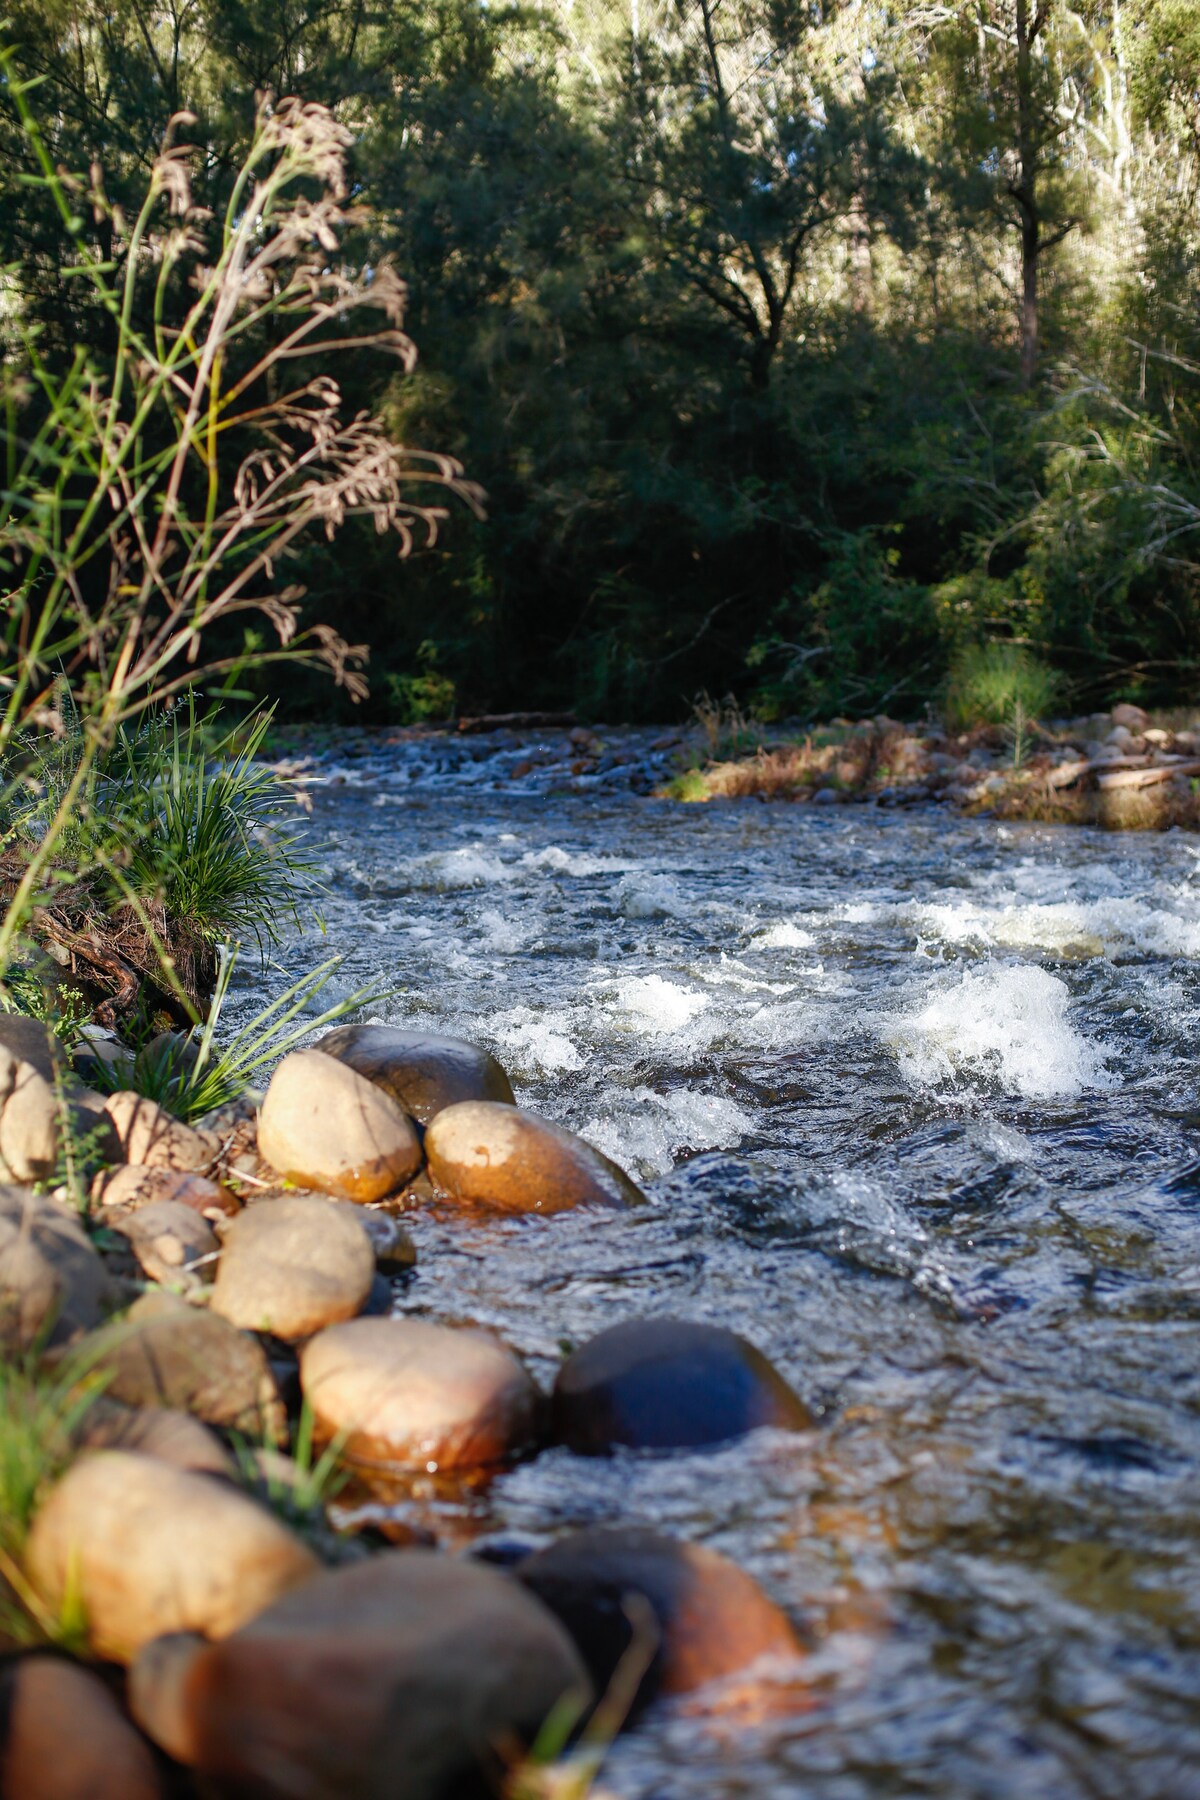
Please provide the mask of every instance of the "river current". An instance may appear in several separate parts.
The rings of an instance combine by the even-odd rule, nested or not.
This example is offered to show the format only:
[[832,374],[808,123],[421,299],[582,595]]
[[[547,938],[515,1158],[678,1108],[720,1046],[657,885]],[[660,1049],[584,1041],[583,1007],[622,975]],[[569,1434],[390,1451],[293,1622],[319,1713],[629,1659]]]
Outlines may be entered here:
[[424,1515],[451,1545],[477,1538],[540,1543],[584,1523],[641,1522],[711,1544],[748,1568],[791,1614],[810,1649],[805,1690],[702,1718],[661,1705],[614,1747],[602,1785],[621,1800],[862,1800],[921,1795],[944,1800],[1192,1800],[1200,1788],[1200,844],[1183,834],[1123,836],[855,806],[675,805],[631,792],[627,766],[572,780],[560,749],[525,739],[421,739],[320,758],[310,841],[326,882],[327,944],[300,938],[282,958],[291,976],[340,951],[344,989],[373,980],[399,990],[371,1016],[473,1037],[501,1056],[522,1103],[577,1130],[631,1172],[651,1197],[644,1210],[472,1223],[413,1213],[419,1268],[396,1292],[401,1311],[495,1328],[548,1384],[563,1350],[622,1317],[668,1314],[729,1325],[766,1351],[821,1417],[810,1435],[765,1432],[713,1452],[587,1460],[551,1450],[472,1495],[428,1496]]

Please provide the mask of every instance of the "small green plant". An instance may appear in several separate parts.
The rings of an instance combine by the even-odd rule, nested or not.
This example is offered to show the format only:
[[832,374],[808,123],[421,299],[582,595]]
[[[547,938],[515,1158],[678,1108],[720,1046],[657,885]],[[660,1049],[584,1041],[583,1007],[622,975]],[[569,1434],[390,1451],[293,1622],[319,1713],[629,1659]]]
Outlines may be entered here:
[[455,681],[437,669],[438,647],[432,640],[424,640],[416,652],[418,670],[414,673],[387,675],[387,685],[391,707],[399,723],[408,724],[445,720],[453,716],[456,700]]
[[257,1071],[297,1047],[314,1032],[339,1021],[351,1013],[384,1000],[394,991],[365,986],[313,1016],[313,1003],[343,965],[344,957],[332,957],[287,987],[283,993],[253,1016],[222,1048],[215,1041],[236,964],[238,947],[226,945],[219,952],[216,988],[203,1026],[170,1044],[149,1044],[132,1057],[98,1070],[96,1080],[111,1091],[126,1088],[144,1095],[184,1121],[191,1121],[242,1096]]
[[693,701],[692,716],[700,728],[708,761],[715,761],[749,754],[761,747],[763,735],[758,723],[744,712],[733,694],[726,695],[723,701],[716,700],[703,690]]
[[284,1471],[271,1444],[253,1445],[235,1435],[233,1445],[239,1471],[246,1485],[262,1493],[269,1505],[289,1524],[303,1524],[324,1513],[325,1506],[337,1496],[349,1478],[340,1461],[346,1433],[337,1434],[319,1454],[314,1443],[314,1414],[307,1398],[302,1403],[292,1447],[291,1458]]
[[946,692],[945,711],[948,725],[960,729],[985,724],[1001,724],[1010,719],[1019,702],[1026,722],[1038,720],[1053,708],[1058,696],[1059,682],[1055,674],[1023,645],[1009,640],[990,640],[984,643],[965,646],[953,660]]
[[1022,699],[1019,694],[1014,701],[1006,732],[1011,748],[1011,760],[1014,771],[1021,771],[1028,757],[1030,733],[1030,722]]
[[27,1536],[39,1499],[73,1459],[73,1435],[105,1385],[105,1378],[70,1356],[50,1376],[39,1371],[36,1348],[22,1357],[0,1359],[0,1631],[19,1644],[55,1643],[69,1649],[83,1649],[87,1629],[77,1597],[69,1592],[58,1614],[51,1613],[28,1582],[22,1566]]

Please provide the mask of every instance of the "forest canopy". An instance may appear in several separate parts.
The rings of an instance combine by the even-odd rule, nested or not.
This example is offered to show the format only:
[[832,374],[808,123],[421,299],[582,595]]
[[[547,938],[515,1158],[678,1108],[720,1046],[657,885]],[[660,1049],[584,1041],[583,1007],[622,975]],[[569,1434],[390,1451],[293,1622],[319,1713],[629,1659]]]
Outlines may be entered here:
[[[433,546],[406,565],[365,525],[292,559],[310,613],[373,649],[367,718],[413,720],[467,710],[549,706],[607,719],[677,716],[697,689],[734,693],[763,717],[921,713],[966,645],[1013,638],[1056,671],[1064,705],[1196,700],[1200,678],[1200,13],[1190,0],[975,0],[890,11],[849,0],[548,0],[532,6],[457,0],[13,0],[3,35],[17,50],[53,161],[135,215],[171,117],[196,152],[195,198],[215,211],[225,205],[263,93],[326,103],[351,135],[354,219],[339,251],[361,273],[394,266],[408,286],[405,329],[420,351],[415,373],[365,350],[339,372],[349,407],[381,415],[396,440],[455,455],[488,495],[486,517],[455,507]],[[30,331],[51,362],[84,344],[102,365],[109,326],[67,276],[80,240],[114,263],[129,251],[106,213],[63,222],[37,183],[9,93],[0,88],[0,340],[10,404],[37,408],[21,364]],[[329,711],[329,690],[291,676],[287,700],[296,711]]]

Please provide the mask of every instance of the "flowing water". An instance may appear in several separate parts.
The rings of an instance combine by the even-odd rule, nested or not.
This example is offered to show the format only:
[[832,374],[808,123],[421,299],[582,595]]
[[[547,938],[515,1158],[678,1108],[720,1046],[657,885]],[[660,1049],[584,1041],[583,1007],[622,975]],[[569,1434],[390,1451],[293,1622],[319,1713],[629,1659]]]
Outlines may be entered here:
[[[617,1745],[603,1779],[620,1800],[863,1800],[900,1795],[1186,1800],[1200,1794],[1200,841],[1179,834],[1125,836],[857,807],[677,806],[632,793],[626,767],[571,781],[561,760],[530,769],[529,742],[429,740],[325,757],[312,837],[327,876],[329,947],[347,953],[346,985],[381,979],[402,989],[377,1016],[469,1036],[495,1049],[512,1073],[520,1102],[574,1128],[635,1174],[651,1197],[647,1209],[467,1224],[414,1214],[421,1264],[396,1301],[402,1311],[495,1327],[548,1383],[563,1347],[629,1315],[672,1314],[730,1325],[764,1349],[821,1416],[818,1430],[798,1437],[768,1432],[709,1453],[590,1460],[551,1450],[472,1496],[428,1501],[442,1536],[546,1540],[575,1525],[638,1520],[711,1544],[743,1564],[789,1609],[810,1648],[805,1692],[705,1720],[662,1706]],[[317,960],[310,940],[290,951],[293,973]]]

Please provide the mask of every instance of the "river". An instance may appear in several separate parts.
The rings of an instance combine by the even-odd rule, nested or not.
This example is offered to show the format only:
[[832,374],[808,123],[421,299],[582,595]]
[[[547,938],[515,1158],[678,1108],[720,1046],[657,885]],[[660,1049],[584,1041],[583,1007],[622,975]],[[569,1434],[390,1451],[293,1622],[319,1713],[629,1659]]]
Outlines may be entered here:
[[854,806],[674,805],[633,792],[624,767],[572,782],[560,753],[529,769],[531,740],[437,739],[323,756],[310,836],[327,884],[328,951],[307,937],[287,949],[291,974],[342,951],[344,987],[376,979],[399,990],[375,1016],[466,1035],[497,1051],[524,1104],[578,1130],[644,1183],[647,1209],[466,1224],[414,1213],[419,1269],[397,1292],[402,1311],[494,1327],[547,1383],[564,1347],[624,1317],[665,1313],[729,1325],[763,1348],[821,1416],[811,1435],[762,1434],[714,1452],[590,1460],[551,1450],[475,1494],[424,1501],[443,1537],[545,1541],[575,1525],[636,1520],[709,1543],[747,1567],[791,1613],[811,1647],[805,1699],[707,1721],[661,1706],[615,1746],[603,1784],[622,1800],[863,1800],[918,1795],[947,1800],[1188,1800],[1200,1791],[1200,841],[1180,834],[1123,836]]

